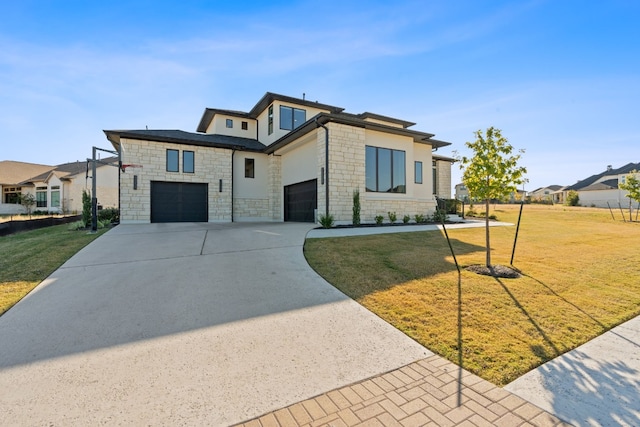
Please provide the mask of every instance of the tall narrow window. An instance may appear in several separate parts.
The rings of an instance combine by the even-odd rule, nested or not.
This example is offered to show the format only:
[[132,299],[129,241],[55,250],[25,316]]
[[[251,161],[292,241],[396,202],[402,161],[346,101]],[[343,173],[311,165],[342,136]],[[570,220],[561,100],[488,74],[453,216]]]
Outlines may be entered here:
[[245,178],[254,178],[255,176],[255,162],[253,158],[246,158],[245,161]]
[[366,146],[365,159],[366,191],[373,192],[406,193],[406,154],[404,151],[385,148]]
[[422,162],[420,161],[415,161],[415,183],[419,184],[423,184],[423,179]]
[[51,189],[51,207],[58,208],[60,207],[60,186],[52,186]]
[[47,207],[47,187],[36,187],[36,207],[38,208],[43,207]]
[[226,127],[229,128],[233,128],[233,120],[231,119],[226,119]]
[[270,136],[273,132],[273,105],[270,105],[268,109],[268,133]]
[[179,172],[179,150],[167,149],[166,152],[166,168],[167,172]]
[[436,160],[432,161],[432,167],[433,173],[432,171],[433,190],[433,194],[436,195],[437,193],[437,166],[436,168],[437,162],[435,161]]
[[244,130],[248,130],[248,122],[246,121],[242,121],[241,124],[241,129]]
[[194,152],[192,151],[183,151],[183,173],[194,173],[195,169],[195,165]]

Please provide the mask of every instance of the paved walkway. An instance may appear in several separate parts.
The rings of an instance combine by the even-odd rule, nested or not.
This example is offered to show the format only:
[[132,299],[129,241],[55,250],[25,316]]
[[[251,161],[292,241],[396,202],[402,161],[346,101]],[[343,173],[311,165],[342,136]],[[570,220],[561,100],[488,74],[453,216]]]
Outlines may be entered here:
[[239,425],[243,427],[343,426],[404,426],[445,426],[501,426],[508,427],[531,426],[565,426],[561,420],[519,397],[492,384],[464,370],[442,358],[434,355],[390,372],[346,386],[267,414]]

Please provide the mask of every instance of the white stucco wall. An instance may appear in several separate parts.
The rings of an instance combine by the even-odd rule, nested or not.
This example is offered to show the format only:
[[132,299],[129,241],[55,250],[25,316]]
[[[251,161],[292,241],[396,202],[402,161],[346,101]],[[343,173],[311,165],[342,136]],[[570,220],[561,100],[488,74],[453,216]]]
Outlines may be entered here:
[[[221,114],[215,114],[206,132],[210,134],[218,134],[255,139],[257,135],[257,122],[253,119],[239,117]],[[227,118],[233,121],[232,128],[227,128],[226,123]],[[247,122],[247,130],[242,130],[242,122]]]
[[[234,192],[233,198],[234,204],[233,221],[267,221],[271,220],[271,207],[269,197],[269,156],[265,154],[260,153],[236,151],[234,155]],[[254,178],[245,177],[245,159],[254,159]]]
[[280,106],[291,107],[301,109],[306,111],[306,119],[307,121],[322,112],[330,112],[327,110],[289,103],[278,101],[277,100],[273,102],[273,133],[269,135],[268,132],[268,106],[258,117],[258,128],[259,141],[266,145],[270,144],[292,131],[280,129]]

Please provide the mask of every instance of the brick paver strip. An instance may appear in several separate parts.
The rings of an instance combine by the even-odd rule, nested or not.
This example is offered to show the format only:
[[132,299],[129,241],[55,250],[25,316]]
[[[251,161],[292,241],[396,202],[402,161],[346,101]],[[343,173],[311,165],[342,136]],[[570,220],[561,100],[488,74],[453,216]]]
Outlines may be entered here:
[[460,368],[439,356],[431,356],[396,370],[337,389],[262,416],[238,425],[244,427],[309,427],[330,426],[335,427],[358,426],[382,426],[389,427],[406,426],[505,426],[512,427],[529,426],[546,427],[569,426],[553,415],[522,399]]

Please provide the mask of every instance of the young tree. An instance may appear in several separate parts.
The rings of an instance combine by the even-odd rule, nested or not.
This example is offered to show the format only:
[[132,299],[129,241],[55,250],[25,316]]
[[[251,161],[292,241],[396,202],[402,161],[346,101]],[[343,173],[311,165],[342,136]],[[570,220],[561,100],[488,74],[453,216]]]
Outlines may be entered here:
[[33,207],[36,203],[36,200],[34,195],[30,193],[19,193],[18,196],[19,203],[24,206],[26,210],[28,215],[31,216],[31,212]]
[[630,221],[632,221],[632,201],[636,201],[640,203],[640,179],[638,178],[639,174],[638,170],[634,170],[629,173],[626,177],[624,183],[619,183],[618,185],[619,189],[627,191],[627,196],[625,196],[629,198],[629,207]]
[[527,169],[517,164],[524,150],[519,150],[518,154],[514,154],[514,149],[502,135],[500,130],[490,126],[484,134],[479,130],[475,132],[476,141],[464,143],[473,153],[472,157],[465,156],[458,158],[463,174],[462,180],[467,187],[471,197],[479,200],[483,200],[485,204],[486,244],[486,266],[491,268],[491,256],[489,224],[489,216],[490,200],[495,199],[501,200],[517,190],[517,186],[525,182],[524,175]]

